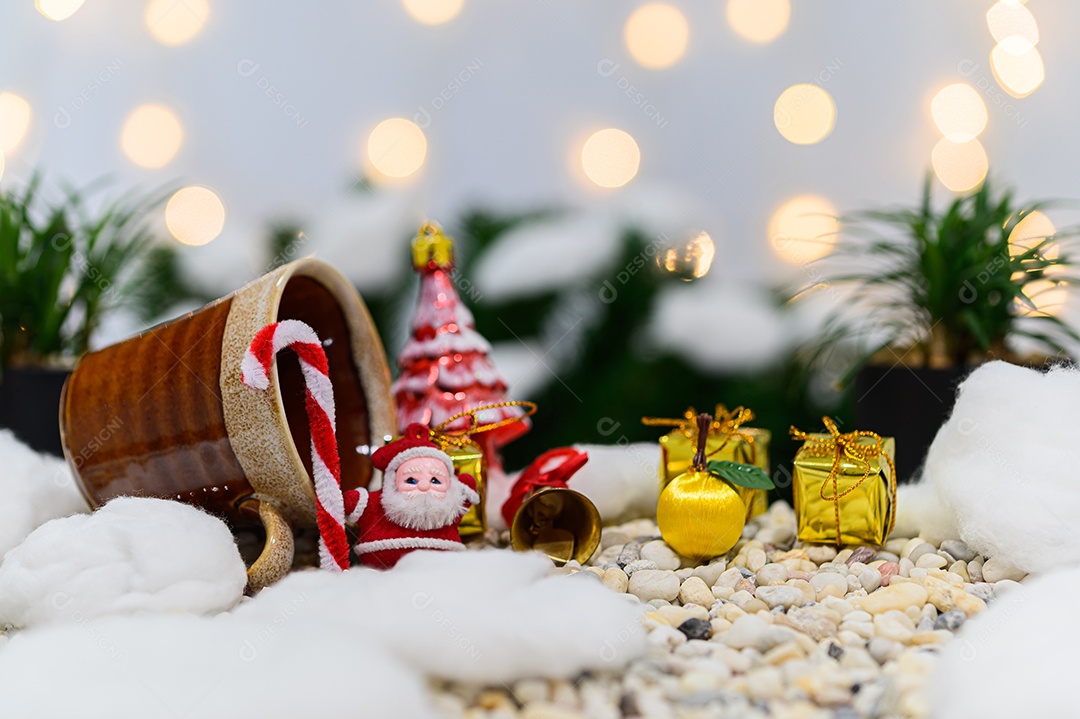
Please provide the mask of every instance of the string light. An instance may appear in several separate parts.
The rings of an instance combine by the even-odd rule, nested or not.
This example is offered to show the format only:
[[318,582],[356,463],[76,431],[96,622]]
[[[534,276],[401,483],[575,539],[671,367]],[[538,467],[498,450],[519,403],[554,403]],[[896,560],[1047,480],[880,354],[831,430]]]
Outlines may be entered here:
[[687,48],[689,36],[689,26],[682,12],[670,5],[663,3],[652,3],[641,6],[630,15],[624,29],[625,42],[628,50],[633,59],[645,68],[660,69],[670,67],[680,60]]
[[35,0],[35,7],[42,15],[51,20],[58,22],[65,20],[70,17],[83,6],[85,0]]
[[428,25],[436,25],[445,23],[456,17],[461,12],[465,0],[402,0],[402,4],[409,15],[417,22]]
[[987,108],[978,92],[967,83],[956,83],[941,89],[931,101],[931,114],[936,125],[945,137],[955,142],[964,142],[974,139],[985,129],[988,119]]
[[819,86],[810,84],[797,84],[786,89],[778,98],[774,107],[774,124],[783,137],[793,143],[803,145],[814,144],[821,141],[830,134],[835,124],[836,112],[835,106],[829,93]]
[[185,245],[196,246],[204,245],[215,239],[223,229],[225,218],[225,207],[219,196],[212,190],[203,186],[186,186],[172,195],[166,206],[165,213],[166,226],[174,238]]
[[121,149],[132,162],[141,167],[154,169],[163,167],[173,160],[182,145],[183,137],[183,128],[179,119],[173,111],[165,105],[154,103],[137,106],[127,117],[121,131]]
[[208,0],[150,0],[146,7],[144,18],[145,23],[152,36],[161,43],[170,46],[182,45],[190,41],[202,31],[209,17],[210,9]]
[[785,31],[789,23],[791,10],[790,0],[727,0],[726,17],[730,26],[739,36],[753,43],[762,44],[773,41]]
[[932,165],[936,175],[945,187],[955,192],[965,192],[979,186],[986,177],[988,170],[988,161],[987,156],[980,142],[976,138],[963,142],[956,142],[946,137],[941,139],[932,150]]
[[2,92],[0,96],[0,153],[5,154],[9,153],[18,147],[25,137],[29,126],[31,115],[31,109],[29,103],[19,95],[9,92]]
[[367,158],[369,166],[382,176],[392,178],[405,178],[417,172],[425,161],[427,150],[427,142],[422,130],[413,122],[404,118],[390,118],[379,123],[371,132],[367,141]]
[[581,162],[584,173],[596,185],[606,188],[617,188],[626,184],[636,176],[640,162],[640,151],[634,138],[623,130],[612,128],[596,131],[584,144],[581,151]]
[[823,257],[831,251],[840,228],[837,210],[826,198],[814,195],[800,195],[787,200],[774,212],[769,222],[767,231],[772,249],[781,259],[791,264],[803,264]]

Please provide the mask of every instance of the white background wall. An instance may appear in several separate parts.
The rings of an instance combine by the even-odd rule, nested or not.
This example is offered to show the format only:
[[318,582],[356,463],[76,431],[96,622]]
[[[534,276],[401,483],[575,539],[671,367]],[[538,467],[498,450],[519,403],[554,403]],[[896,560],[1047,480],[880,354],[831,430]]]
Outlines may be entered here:
[[[6,183],[38,166],[77,185],[108,174],[122,186],[159,187],[175,180],[212,186],[229,209],[221,244],[249,242],[271,218],[294,217],[311,226],[332,212],[360,172],[361,149],[367,132],[384,117],[429,112],[427,162],[407,187],[412,212],[450,220],[471,204],[516,209],[561,202],[615,212],[651,197],[674,223],[705,227],[719,243],[718,275],[767,277],[773,264],[764,234],[769,215],[785,198],[805,192],[827,196],[841,212],[874,203],[914,201],[938,133],[929,117],[929,99],[943,85],[962,80],[988,88],[989,126],[981,138],[991,162],[991,176],[1018,186],[1021,196],[1080,196],[1080,143],[1076,139],[1080,81],[1080,5],[1062,0],[1031,0],[1047,70],[1046,83],[1027,99],[1013,100],[999,91],[987,63],[992,41],[983,16],[992,2],[951,0],[794,2],[789,29],[771,44],[753,45],[735,35],[724,20],[724,3],[671,0],[690,20],[689,49],[670,70],[645,70],[634,63],[622,43],[623,23],[636,4],[604,0],[467,0],[464,11],[447,25],[421,26],[396,1],[277,3],[211,0],[211,17],[203,33],[186,45],[168,48],[155,41],[144,26],[142,1],[89,0],[72,18],[56,24],[42,17],[28,0],[0,4],[0,91],[11,90],[28,99],[34,112],[28,137],[7,161]],[[184,145],[173,162],[160,170],[137,169],[119,151],[120,126],[132,107],[154,100],[176,108],[185,127]],[[604,126],[622,127],[636,138],[643,154],[639,174],[626,188],[605,192],[587,184],[576,169],[577,150],[589,132]],[[839,114],[833,134],[815,146],[795,146],[781,137],[772,123],[773,104],[783,89],[797,82],[820,82],[833,97]],[[662,127],[619,88],[621,78],[634,85],[663,118]],[[463,71],[468,79],[437,111],[431,103]],[[292,118],[259,87],[262,78],[284,97]],[[95,78],[109,77],[77,110],[73,103]],[[53,117],[61,107],[70,112],[70,126],[57,128]],[[249,77],[237,70],[245,59],[259,65]],[[619,65],[609,77],[597,69],[606,59]],[[355,236],[359,253],[379,238]]]

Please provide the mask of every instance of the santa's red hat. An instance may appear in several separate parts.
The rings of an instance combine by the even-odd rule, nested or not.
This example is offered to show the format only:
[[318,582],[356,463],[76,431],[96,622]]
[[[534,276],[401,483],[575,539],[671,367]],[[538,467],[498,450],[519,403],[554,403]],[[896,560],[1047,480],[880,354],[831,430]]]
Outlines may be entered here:
[[[453,482],[457,482],[454,465],[449,455],[438,447],[431,439],[431,432],[427,426],[419,423],[413,423],[407,427],[402,437],[387,444],[374,452],[372,456],[372,462],[375,468],[383,472],[382,491],[386,493],[396,492],[396,471],[405,461],[418,457],[430,457],[442,461],[447,469],[448,476]],[[467,498],[474,504],[479,503],[479,495],[467,485],[463,485]]]

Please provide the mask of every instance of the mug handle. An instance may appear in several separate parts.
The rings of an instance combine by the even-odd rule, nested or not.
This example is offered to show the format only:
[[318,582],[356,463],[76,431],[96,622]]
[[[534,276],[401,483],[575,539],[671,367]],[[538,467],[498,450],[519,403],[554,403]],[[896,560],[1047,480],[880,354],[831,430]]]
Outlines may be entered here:
[[265,530],[266,536],[264,547],[258,558],[247,570],[248,584],[248,592],[256,592],[276,582],[287,574],[292,565],[294,556],[294,536],[288,523],[277,508],[271,503],[252,498],[243,501],[240,506],[240,510],[257,510],[259,518]]

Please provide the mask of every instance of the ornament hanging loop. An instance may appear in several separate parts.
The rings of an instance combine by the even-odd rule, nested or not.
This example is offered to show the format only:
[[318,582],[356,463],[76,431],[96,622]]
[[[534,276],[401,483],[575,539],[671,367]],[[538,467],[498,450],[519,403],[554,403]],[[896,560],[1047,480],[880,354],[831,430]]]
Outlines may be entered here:
[[[460,447],[467,443],[473,435],[507,426],[531,416],[537,411],[538,405],[532,402],[510,400],[478,406],[455,414],[430,430],[432,439],[444,448],[450,446]],[[522,407],[525,411],[520,415],[485,424],[479,424],[479,413],[506,407]],[[455,422],[466,417],[470,419],[470,426],[461,431],[453,432],[443,431]]]
[[[749,464],[757,464],[757,446],[753,435],[743,430],[742,426],[753,420],[755,416],[753,411],[740,405],[729,411],[724,403],[718,403],[707,429],[707,433],[712,433],[722,437],[721,444],[706,456],[716,455],[735,439],[741,439],[749,449]],[[695,408],[689,407],[681,418],[643,417],[640,421],[646,426],[673,427],[685,437],[695,443],[701,433],[697,424],[697,414]]]

